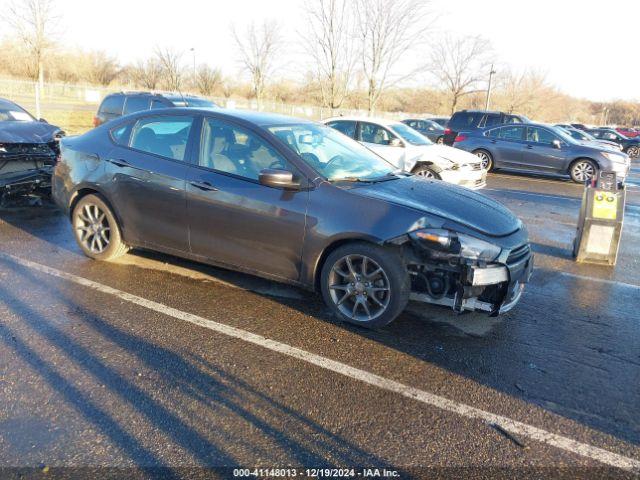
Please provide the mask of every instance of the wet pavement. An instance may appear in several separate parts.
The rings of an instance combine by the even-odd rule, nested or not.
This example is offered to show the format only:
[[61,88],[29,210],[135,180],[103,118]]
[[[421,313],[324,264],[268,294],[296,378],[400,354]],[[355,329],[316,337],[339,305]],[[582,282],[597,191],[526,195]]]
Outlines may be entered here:
[[[628,188],[626,218],[617,267],[611,268],[576,264],[570,257],[583,188],[563,179],[500,172],[490,175],[485,193],[505,203],[526,222],[537,255],[534,275],[518,308],[498,319],[471,313],[456,315],[448,309],[414,304],[395,322],[381,331],[367,331],[338,322],[327,314],[318,296],[291,287],[150,252],[134,251],[112,265],[86,259],[74,243],[68,221],[51,205],[9,208],[0,214],[0,467],[168,467],[161,475],[185,473],[181,468],[230,466],[253,467],[388,467],[407,477],[434,474],[423,467],[516,468],[512,472],[556,475],[563,471],[628,476],[640,463],[640,170],[636,164]],[[519,435],[491,424],[493,414],[524,424]],[[628,469],[595,470],[613,465]]]

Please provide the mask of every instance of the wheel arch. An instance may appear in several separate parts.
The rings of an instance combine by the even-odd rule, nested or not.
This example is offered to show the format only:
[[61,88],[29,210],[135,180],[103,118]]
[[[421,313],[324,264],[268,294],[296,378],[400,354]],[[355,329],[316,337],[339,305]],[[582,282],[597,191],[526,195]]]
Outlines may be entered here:
[[98,196],[101,200],[105,202],[113,214],[120,228],[121,234],[124,240],[124,231],[121,217],[107,197],[100,189],[93,186],[84,186],[74,191],[70,198],[69,205],[69,219],[72,220],[72,217],[75,207],[80,200],[88,195],[92,194]]
[[586,160],[590,161],[594,163],[598,169],[601,169],[601,166],[599,162],[595,159],[588,156],[586,156],[582,155],[575,158],[570,161],[567,170],[567,174],[570,174],[571,170],[575,163],[576,163],[581,160]]
[[411,173],[413,173],[421,166],[427,166],[433,170],[434,172],[439,173],[443,171],[444,170],[432,161],[426,160],[420,160],[415,163],[411,170]]
[[322,269],[327,258],[332,252],[341,247],[350,243],[368,243],[380,246],[384,244],[384,241],[369,235],[361,235],[357,236],[352,236],[335,239],[326,246],[318,257],[315,263],[313,273],[313,291],[320,291],[320,282]]

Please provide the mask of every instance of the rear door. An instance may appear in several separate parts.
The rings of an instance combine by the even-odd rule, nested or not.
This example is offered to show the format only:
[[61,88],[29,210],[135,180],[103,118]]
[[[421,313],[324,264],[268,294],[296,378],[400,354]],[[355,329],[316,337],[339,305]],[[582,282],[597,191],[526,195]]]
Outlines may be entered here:
[[523,163],[528,169],[552,172],[562,172],[566,171],[566,149],[561,148],[559,149],[552,143],[557,140],[561,142],[561,147],[566,145],[561,139],[550,130],[536,126],[526,127],[527,132],[526,137],[525,148],[523,152]]
[[195,119],[190,115],[148,115],[112,130],[112,135],[118,146],[111,151],[105,163],[106,167],[110,172],[111,184],[106,187],[112,191],[111,198],[122,220],[126,238],[137,244],[146,245],[162,250],[181,252],[189,250],[186,208],[186,188],[187,162],[189,158]]
[[258,181],[260,171],[267,168],[277,168],[289,170],[305,184],[307,180],[284,156],[274,145],[254,131],[226,120],[206,117],[202,124],[195,164],[190,166],[187,186],[188,218],[191,250],[193,254],[227,265],[294,281],[299,280],[306,214],[309,191],[293,191],[265,186]]
[[383,126],[367,122],[359,122],[358,131],[358,140],[368,148],[395,166],[400,169],[404,169],[405,146],[391,145],[391,141],[399,137]]
[[522,164],[522,156],[524,148],[524,141],[525,129],[521,126],[504,126],[488,131],[489,142],[491,143],[494,156],[494,164],[498,167],[502,166],[507,167],[520,168]]

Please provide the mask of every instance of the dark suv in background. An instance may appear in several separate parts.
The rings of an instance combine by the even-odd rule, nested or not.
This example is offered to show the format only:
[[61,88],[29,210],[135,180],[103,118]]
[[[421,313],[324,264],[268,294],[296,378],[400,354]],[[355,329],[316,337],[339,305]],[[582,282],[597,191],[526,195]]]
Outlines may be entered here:
[[640,155],[640,137],[636,137],[630,138],[611,128],[600,128],[589,130],[589,133],[598,139],[614,142],[621,146],[623,151],[628,154],[632,158],[638,158]]
[[204,98],[191,95],[143,92],[121,92],[107,95],[103,100],[94,119],[94,126],[96,127],[110,120],[132,113],[140,111],[161,108],[184,107],[211,108],[218,106],[213,102]]
[[452,146],[459,131],[463,131],[468,132],[473,130],[487,128],[504,124],[517,123],[529,123],[529,120],[523,116],[494,111],[474,110],[463,110],[454,113],[447,123],[444,135],[444,144]]

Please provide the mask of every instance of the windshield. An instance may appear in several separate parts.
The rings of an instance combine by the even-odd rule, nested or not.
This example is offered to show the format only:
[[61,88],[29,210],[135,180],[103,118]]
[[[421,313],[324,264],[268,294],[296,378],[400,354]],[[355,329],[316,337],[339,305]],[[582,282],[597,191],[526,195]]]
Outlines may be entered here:
[[402,123],[398,123],[389,125],[390,128],[403,139],[411,144],[416,145],[431,145],[432,143],[429,139],[421,134],[417,131],[410,127]]
[[323,125],[305,124],[270,126],[268,130],[282,140],[310,166],[321,175],[331,181],[347,180],[352,181],[366,181],[375,180],[389,175],[396,170],[392,165],[368,149],[352,139],[334,129]]
[[434,121],[429,120],[425,120],[425,123],[430,127],[432,127],[437,130],[441,130],[444,131],[444,127],[441,127],[443,126],[439,124]]
[[30,114],[16,106],[0,106],[0,121],[24,121],[26,122],[35,120]]

